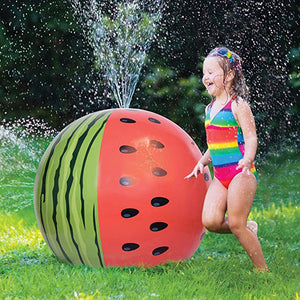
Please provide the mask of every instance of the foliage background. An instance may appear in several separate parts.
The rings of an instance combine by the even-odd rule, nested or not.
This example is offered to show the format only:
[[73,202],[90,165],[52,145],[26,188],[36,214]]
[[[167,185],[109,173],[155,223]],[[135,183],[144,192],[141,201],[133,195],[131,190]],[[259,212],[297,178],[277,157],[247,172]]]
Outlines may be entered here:
[[[163,19],[156,43],[152,46],[131,106],[151,110],[167,117],[179,124],[195,139],[202,150],[204,145],[203,114],[205,105],[210,101],[201,82],[201,64],[204,56],[216,45],[225,45],[239,53],[244,59],[243,67],[251,93],[250,101],[256,118],[260,144],[260,151],[263,155],[259,172],[261,179],[250,218],[260,222],[259,236],[271,273],[267,274],[256,274],[251,271],[251,264],[246,254],[232,235],[223,236],[207,233],[201,246],[190,260],[149,269],[135,268],[123,268],[93,269],[88,267],[60,264],[42,238],[35,219],[32,204],[34,179],[40,158],[56,131],[35,119],[43,119],[58,131],[76,118],[96,110],[116,107],[102,76],[95,71],[95,61],[80,25],[74,17],[69,1],[49,0],[7,0],[0,3],[0,227],[0,298],[51,299],[97,299],[102,298],[127,299],[181,299],[183,294],[186,299],[204,298],[213,299],[299,299],[299,175],[299,64],[300,60],[299,33],[299,7],[297,1],[223,0],[210,1],[206,0],[166,0]],[[126,0],[102,0],[108,11],[110,2]],[[15,130],[13,119],[19,119],[15,126],[21,125],[21,131]],[[9,130],[1,126],[1,122],[13,129]],[[276,144],[284,149],[276,151]],[[27,133],[38,133],[35,138]]]
[[[204,145],[203,115],[205,105],[210,101],[201,82],[201,65],[203,58],[215,46],[224,45],[238,53],[244,60],[243,68],[251,93],[250,101],[256,118],[261,149],[264,150],[284,138],[286,143],[299,144],[299,77],[300,50],[299,45],[299,7],[296,1],[259,1],[255,0],[219,1],[166,0],[163,19],[158,33],[157,40],[152,46],[131,105],[133,107],[151,110],[169,118],[185,129],[200,145]],[[94,68],[95,60],[80,25],[74,16],[69,2],[54,0],[30,0],[24,1],[13,0],[0,3],[0,117],[3,120],[30,116],[45,120],[52,126],[59,130],[76,118],[93,111],[117,106],[101,75]],[[109,9],[110,1],[104,0],[104,9]]]

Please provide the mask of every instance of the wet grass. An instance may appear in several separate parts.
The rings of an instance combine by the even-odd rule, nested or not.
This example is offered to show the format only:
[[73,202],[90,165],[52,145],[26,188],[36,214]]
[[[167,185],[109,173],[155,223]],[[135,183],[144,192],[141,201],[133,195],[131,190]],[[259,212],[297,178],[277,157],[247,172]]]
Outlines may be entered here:
[[[265,274],[253,272],[251,262],[233,236],[229,235],[206,234],[199,249],[189,261],[175,262],[152,268],[113,268],[99,269],[83,266],[76,266],[60,263],[51,252],[41,236],[36,223],[32,203],[34,178],[38,160],[32,160],[30,155],[26,155],[17,147],[2,151],[0,189],[0,299],[162,299],[299,299],[300,257],[300,211],[299,206],[300,158],[298,153],[288,151],[270,154],[258,166],[260,178],[256,199],[250,218],[259,221],[259,236],[271,273]],[[41,141],[23,149],[37,152],[37,157],[42,153],[47,145],[47,141]],[[15,156],[22,161],[23,166],[9,161]],[[12,167],[4,170],[4,165]]]

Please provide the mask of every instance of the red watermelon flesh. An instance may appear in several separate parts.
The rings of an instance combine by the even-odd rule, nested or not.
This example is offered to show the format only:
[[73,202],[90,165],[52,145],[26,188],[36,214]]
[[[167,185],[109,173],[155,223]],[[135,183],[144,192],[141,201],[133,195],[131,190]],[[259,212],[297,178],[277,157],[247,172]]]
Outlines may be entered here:
[[119,266],[140,265],[153,266],[170,260],[175,261],[190,258],[199,246],[205,230],[201,222],[202,209],[205,196],[210,180],[208,168],[196,179],[184,180],[185,176],[191,171],[201,156],[200,151],[189,135],[173,122],[157,114],[142,110],[130,109],[116,109],[111,114],[106,124],[99,158],[98,179],[98,211],[101,242],[105,266]]

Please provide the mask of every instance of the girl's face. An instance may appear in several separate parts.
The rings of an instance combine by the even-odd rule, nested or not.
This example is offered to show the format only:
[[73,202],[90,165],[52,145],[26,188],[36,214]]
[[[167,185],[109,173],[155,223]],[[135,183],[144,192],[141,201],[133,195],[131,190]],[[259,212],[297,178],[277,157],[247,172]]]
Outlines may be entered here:
[[203,76],[202,81],[208,92],[211,96],[213,96],[217,97],[221,95],[225,92],[226,92],[226,82],[224,82],[224,71],[220,65],[218,61],[218,57],[208,57],[204,60],[203,67]]

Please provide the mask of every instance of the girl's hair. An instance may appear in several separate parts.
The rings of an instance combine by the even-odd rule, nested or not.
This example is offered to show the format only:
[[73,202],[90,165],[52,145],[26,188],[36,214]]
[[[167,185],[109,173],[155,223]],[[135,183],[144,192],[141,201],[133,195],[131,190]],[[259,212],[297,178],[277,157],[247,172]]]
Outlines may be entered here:
[[224,82],[227,75],[230,70],[233,70],[235,74],[234,78],[232,82],[232,91],[238,96],[244,99],[245,100],[247,100],[249,93],[249,89],[246,84],[244,76],[242,72],[241,58],[235,53],[229,50],[228,48],[224,47],[219,47],[214,49],[209,53],[207,57],[216,56],[219,58],[219,63],[221,67],[224,71]]

